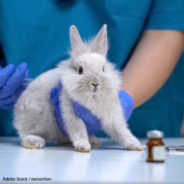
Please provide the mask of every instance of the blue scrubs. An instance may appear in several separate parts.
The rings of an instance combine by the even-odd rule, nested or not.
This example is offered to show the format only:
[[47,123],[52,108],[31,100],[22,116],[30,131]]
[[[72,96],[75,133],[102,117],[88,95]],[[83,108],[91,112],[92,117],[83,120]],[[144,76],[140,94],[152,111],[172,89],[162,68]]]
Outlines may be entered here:
[[[87,39],[95,35],[105,22],[108,26],[108,34],[110,45],[108,56],[109,60],[115,64],[118,69],[122,70],[131,55],[134,48],[143,31],[149,29],[161,29],[184,30],[184,0],[114,0],[43,0],[0,0],[0,41],[1,55],[0,62],[8,64],[13,63],[17,65],[21,62],[27,62],[30,70],[30,77],[35,77],[49,69],[54,68],[59,61],[68,58],[67,52],[69,47],[69,27],[73,24],[77,26],[83,39]],[[181,84],[182,75],[184,68],[182,58],[172,75],[162,89],[152,98],[146,103],[134,111],[133,115],[129,122],[130,127],[136,135],[142,137],[146,135],[146,131],[152,129],[158,129],[163,130],[166,136],[178,136],[180,132],[184,103],[184,88]],[[4,111],[0,111],[0,135],[3,136],[15,135],[10,116],[10,112]]]

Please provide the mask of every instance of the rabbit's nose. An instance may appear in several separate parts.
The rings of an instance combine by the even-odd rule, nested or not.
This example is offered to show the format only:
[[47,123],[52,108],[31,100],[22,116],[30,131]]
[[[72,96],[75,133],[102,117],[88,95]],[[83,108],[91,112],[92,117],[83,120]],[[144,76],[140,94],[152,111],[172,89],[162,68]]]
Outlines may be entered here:
[[91,83],[91,84],[94,88],[93,87],[93,92],[96,92],[97,90],[97,85],[98,87],[99,83]]
[[95,88],[100,84],[98,83],[92,83],[91,85],[95,87]]

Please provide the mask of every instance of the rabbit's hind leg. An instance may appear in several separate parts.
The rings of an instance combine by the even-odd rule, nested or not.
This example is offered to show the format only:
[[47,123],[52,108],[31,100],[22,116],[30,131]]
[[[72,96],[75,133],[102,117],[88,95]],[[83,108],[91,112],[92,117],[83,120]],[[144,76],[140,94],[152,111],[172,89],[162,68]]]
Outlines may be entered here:
[[29,135],[25,136],[23,139],[22,137],[21,143],[23,147],[31,149],[40,149],[45,147],[45,141],[42,137],[35,135]]

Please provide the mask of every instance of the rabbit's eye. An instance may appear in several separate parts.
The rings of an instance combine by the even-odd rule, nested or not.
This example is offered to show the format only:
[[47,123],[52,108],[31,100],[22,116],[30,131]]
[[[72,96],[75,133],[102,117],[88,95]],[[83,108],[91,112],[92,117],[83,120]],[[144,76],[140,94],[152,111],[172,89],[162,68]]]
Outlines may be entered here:
[[83,73],[83,69],[80,65],[79,70],[79,74],[82,74]]
[[102,69],[103,73],[105,70],[105,66],[103,66]]

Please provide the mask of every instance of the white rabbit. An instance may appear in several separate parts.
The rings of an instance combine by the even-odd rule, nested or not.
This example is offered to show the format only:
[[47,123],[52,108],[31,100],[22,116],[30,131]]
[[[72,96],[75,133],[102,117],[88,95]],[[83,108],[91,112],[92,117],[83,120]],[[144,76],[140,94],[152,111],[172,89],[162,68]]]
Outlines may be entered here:
[[67,139],[60,131],[57,125],[54,110],[50,101],[50,91],[52,87],[57,86],[59,78],[63,84],[63,89],[60,98],[61,105],[63,113],[62,114],[66,129],[69,135],[69,139],[73,144],[76,151],[86,152],[90,151],[91,146],[85,124],[75,113],[72,107],[71,99],[75,100],[88,109],[101,120],[101,124],[106,133],[110,135],[115,140],[124,147],[128,149],[137,150],[141,149],[141,145],[137,138],[133,136],[128,127],[122,112],[122,108],[119,100],[118,93],[121,83],[121,75],[116,71],[111,63],[107,61],[106,56],[108,50],[107,29],[105,24],[95,38],[95,39],[85,44],[81,39],[77,29],[75,26],[71,26],[70,33],[71,50],[69,59],[61,62],[56,69],[50,70],[44,73],[31,82],[30,84],[17,101],[14,112],[14,124],[21,138],[22,145],[27,148],[43,148],[45,145],[45,141],[55,141],[65,142]]

